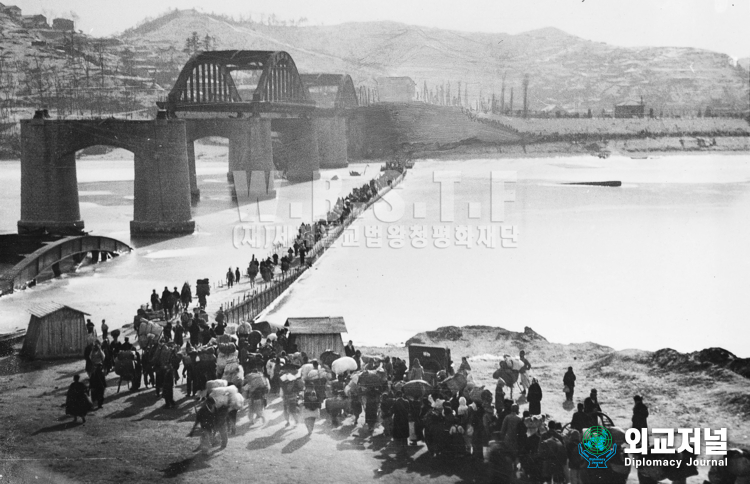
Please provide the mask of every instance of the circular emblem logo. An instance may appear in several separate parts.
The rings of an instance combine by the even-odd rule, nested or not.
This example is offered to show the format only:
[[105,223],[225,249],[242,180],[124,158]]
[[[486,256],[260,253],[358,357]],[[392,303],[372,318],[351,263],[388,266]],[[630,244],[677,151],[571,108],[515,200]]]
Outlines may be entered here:
[[612,435],[605,427],[599,426],[592,426],[585,431],[582,438],[582,444],[586,451],[597,456],[607,453],[613,447]]

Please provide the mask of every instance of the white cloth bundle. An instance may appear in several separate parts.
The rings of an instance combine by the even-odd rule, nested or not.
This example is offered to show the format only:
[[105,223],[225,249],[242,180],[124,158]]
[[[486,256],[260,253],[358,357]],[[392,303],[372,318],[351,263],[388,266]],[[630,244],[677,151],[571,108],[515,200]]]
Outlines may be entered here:
[[218,379],[214,380],[211,380],[206,383],[206,391],[209,395],[214,388],[225,387],[229,384],[227,381],[223,379]]
[[229,407],[232,410],[240,410],[243,408],[245,399],[240,393],[231,393]]
[[310,371],[314,369],[313,365],[311,363],[307,363],[303,365],[302,365],[300,369],[300,372],[303,379],[307,379],[307,376]]
[[353,358],[349,357],[342,357],[335,360],[332,364],[332,370],[337,374],[341,374],[347,371],[353,371],[357,370],[357,363]]
[[216,408],[221,408],[228,407],[230,403],[234,397],[231,395],[237,395],[238,391],[237,387],[233,386],[226,386],[212,389],[208,394],[209,397],[213,398],[216,403]]

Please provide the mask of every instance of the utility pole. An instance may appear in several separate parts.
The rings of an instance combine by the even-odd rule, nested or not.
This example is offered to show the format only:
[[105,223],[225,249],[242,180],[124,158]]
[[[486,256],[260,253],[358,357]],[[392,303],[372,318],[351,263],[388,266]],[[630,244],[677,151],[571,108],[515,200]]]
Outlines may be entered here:
[[501,107],[501,114],[505,115],[505,87],[506,73],[505,71],[502,78],[501,95],[501,101],[500,99]]
[[528,92],[529,78],[528,74],[524,74],[523,85],[523,117],[526,118],[528,114],[528,103],[527,96]]
[[513,87],[511,87],[510,94],[510,115],[513,116],[513,110],[514,96],[514,92]]

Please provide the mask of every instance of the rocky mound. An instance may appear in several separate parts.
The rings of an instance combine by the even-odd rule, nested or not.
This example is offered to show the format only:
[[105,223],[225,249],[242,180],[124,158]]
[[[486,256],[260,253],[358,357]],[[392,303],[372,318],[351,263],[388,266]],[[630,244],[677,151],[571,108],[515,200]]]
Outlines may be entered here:
[[661,368],[682,372],[701,370],[715,370],[720,368],[728,370],[740,375],[746,378],[750,378],[750,359],[739,358],[732,353],[722,348],[709,348],[699,351],[685,354],[669,348],[665,348],[657,351],[650,355],[648,359],[650,363]]
[[525,327],[523,332],[516,332],[497,327],[483,326],[466,326],[462,327],[452,326],[441,327],[434,331],[430,331],[419,333],[413,337],[406,341],[406,345],[415,344],[426,344],[443,345],[447,342],[457,342],[462,340],[466,342],[481,341],[490,341],[506,343],[526,345],[537,342],[549,343],[548,341],[529,327]]

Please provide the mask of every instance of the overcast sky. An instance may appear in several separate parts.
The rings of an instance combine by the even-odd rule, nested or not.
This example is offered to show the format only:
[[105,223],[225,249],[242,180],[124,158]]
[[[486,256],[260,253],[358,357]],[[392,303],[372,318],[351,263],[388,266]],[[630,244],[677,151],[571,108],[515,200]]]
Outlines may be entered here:
[[7,5],[15,3],[24,10],[24,14],[41,13],[51,16],[70,16],[71,11],[77,15],[77,28],[93,35],[111,35],[133,26],[146,17],[155,17],[171,8],[193,9],[239,16],[270,14],[288,20],[306,17],[313,24],[333,24],[355,21],[389,20],[431,27],[468,31],[517,33],[542,27],[553,26],[587,39],[623,46],[691,46],[722,52],[738,57],[750,56],[750,0],[450,0],[249,0],[210,0],[201,2],[193,0],[15,0],[2,0]]

